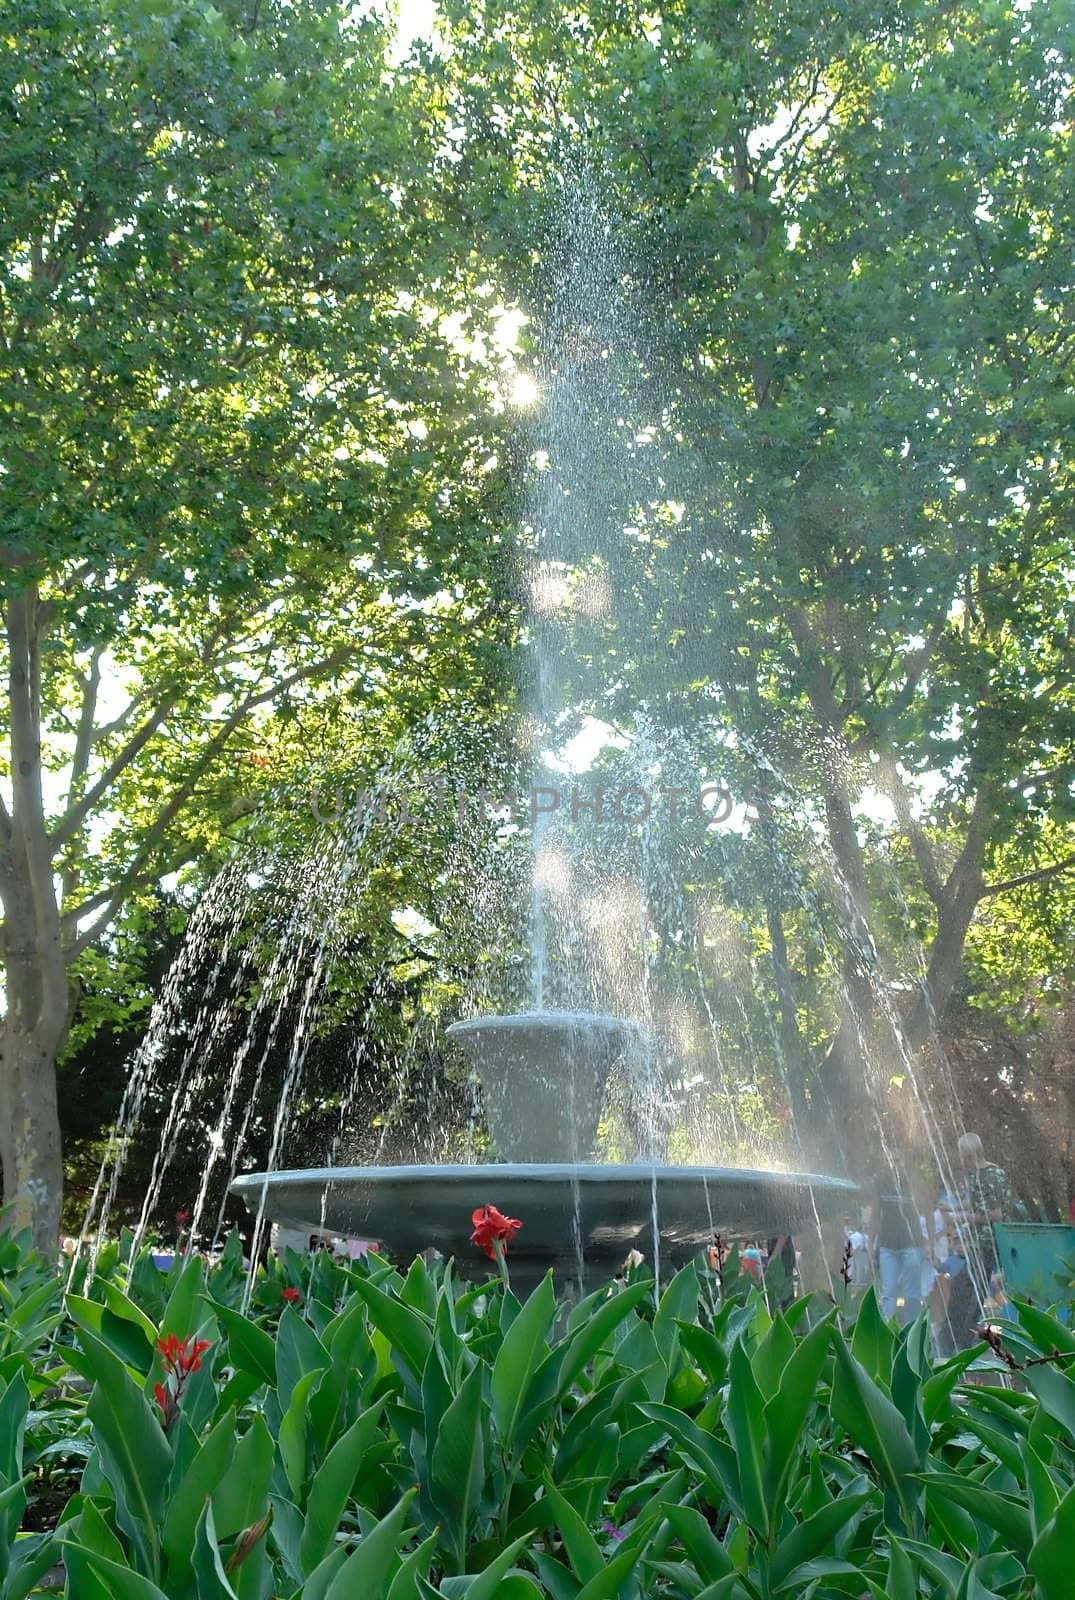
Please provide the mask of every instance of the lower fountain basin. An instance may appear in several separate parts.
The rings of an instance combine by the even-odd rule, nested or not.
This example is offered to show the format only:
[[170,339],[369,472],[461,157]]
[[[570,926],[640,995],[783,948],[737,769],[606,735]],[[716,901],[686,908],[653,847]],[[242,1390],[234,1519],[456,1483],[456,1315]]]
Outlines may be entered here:
[[253,1214],[263,1205],[265,1215],[278,1223],[311,1230],[321,1225],[334,1233],[377,1241],[405,1263],[430,1246],[455,1260],[462,1276],[481,1275],[491,1264],[470,1241],[472,1211],[488,1203],[523,1222],[507,1253],[514,1283],[525,1290],[551,1266],[563,1282],[591,1286],[617,1272],[632,1249],[653,1263],[656,1215],[661,1265],[685,1261],[712,1242],[715,1231],[729,1239],[753,1239],[794,1232],[847,1209],[857,1190],[852,1183],[826,1176],[718,1167],[653,1167],[646,1165],[497,1164],[400,1167],[326,1168],[243,1175],[230,1186]]

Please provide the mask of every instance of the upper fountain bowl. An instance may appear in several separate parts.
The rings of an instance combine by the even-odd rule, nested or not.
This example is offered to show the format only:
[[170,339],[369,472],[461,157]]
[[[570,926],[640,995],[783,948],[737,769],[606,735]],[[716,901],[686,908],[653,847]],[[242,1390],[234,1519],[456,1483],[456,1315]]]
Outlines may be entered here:
[[644,1034],[635,1023],[600,1013],[536,1011],[515,1014],[482,1016],[451,1024],[446,1033],[466,1051],[481,1080],[486,1119],[499,1156],[508,1162],[586,1163],[592,1156],[612,1065],[644,1047]]

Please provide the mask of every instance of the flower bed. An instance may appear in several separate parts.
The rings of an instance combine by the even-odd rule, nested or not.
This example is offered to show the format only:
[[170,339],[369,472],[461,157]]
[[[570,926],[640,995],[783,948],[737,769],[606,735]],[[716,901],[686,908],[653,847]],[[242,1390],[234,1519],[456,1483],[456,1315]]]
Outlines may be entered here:
[[240,1309],[246,1282],[237,1238],[212,1268],[194,1256],[163,1274],[126,1244],[112,1245],[64,1304],[61,1282],[20,1240],[0,1237],[0,1600],[60,1591],[79,1600],[497,1600],[774,1600],[777,1596],[865,1600],[1071,1599],[1075,1524],[1075,1335],[1031,1305],[991,1337],[995,1370],[987,1384],[963,1385],[972,1353],[934,1364],[923,1324],[895,1334],[868,1293],[852,1325],[840,1308],[801,1300],[773,1320],[758,1289],[725,1262],[720,1279],[701,1263],[685,1268],[656,1295],[643,1274],[562,1311],[547,1280],[521,1305],[502,1276],[465,1288],[448,1269],[289,1256],[258,1275],[249,1313]]

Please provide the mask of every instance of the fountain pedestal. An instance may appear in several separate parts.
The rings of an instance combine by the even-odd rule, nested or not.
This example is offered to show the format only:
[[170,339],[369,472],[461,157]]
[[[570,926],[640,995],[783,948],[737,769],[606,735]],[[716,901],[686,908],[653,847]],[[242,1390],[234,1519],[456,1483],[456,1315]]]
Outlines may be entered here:
[[616,1017],[586,1013],[533,1012],[510,1015],[483,1016],[450,1025],[446,1034],[465,1050],[480,1078],[487,1124],[501,1159],[514,1162],[586,1162],[592,1157],[611,1068],[617,1061],[642,1048],[642,1036],[637,1026]]

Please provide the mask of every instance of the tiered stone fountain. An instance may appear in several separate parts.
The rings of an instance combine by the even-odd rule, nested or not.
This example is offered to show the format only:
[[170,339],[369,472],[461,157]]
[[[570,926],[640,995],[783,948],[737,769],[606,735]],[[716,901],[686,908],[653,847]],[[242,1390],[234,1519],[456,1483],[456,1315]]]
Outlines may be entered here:
[[611,1069],[641,1043],[636,1026],[617,1018],[595,1014],[532,1012],[457,1022],[447,1032],[465,1049],[481,1080],[487,1124],[501,1161],[482,1165],[325,1168],[246,1174],[231,1185],[253,1213],[259,1209],[279,1224],[377,1240],[403,1262],[431,1246],[454,1260],[465,1276],[483,1272],[489,1263],[470,1241],[472,1211],[488,1203],[524,1223],[508,1249],[512,1284],[524,1292],[552,1265],[561,1284],[585,1290],[618,1271],[631,1250],[673,1266],[710,1244],[716,1230],[728,1238],[757,1238],[815,1227],[816,1219],[845,1209],[854,1187],[839,1178],[736,1168],[595,1164],[591,1160]]

